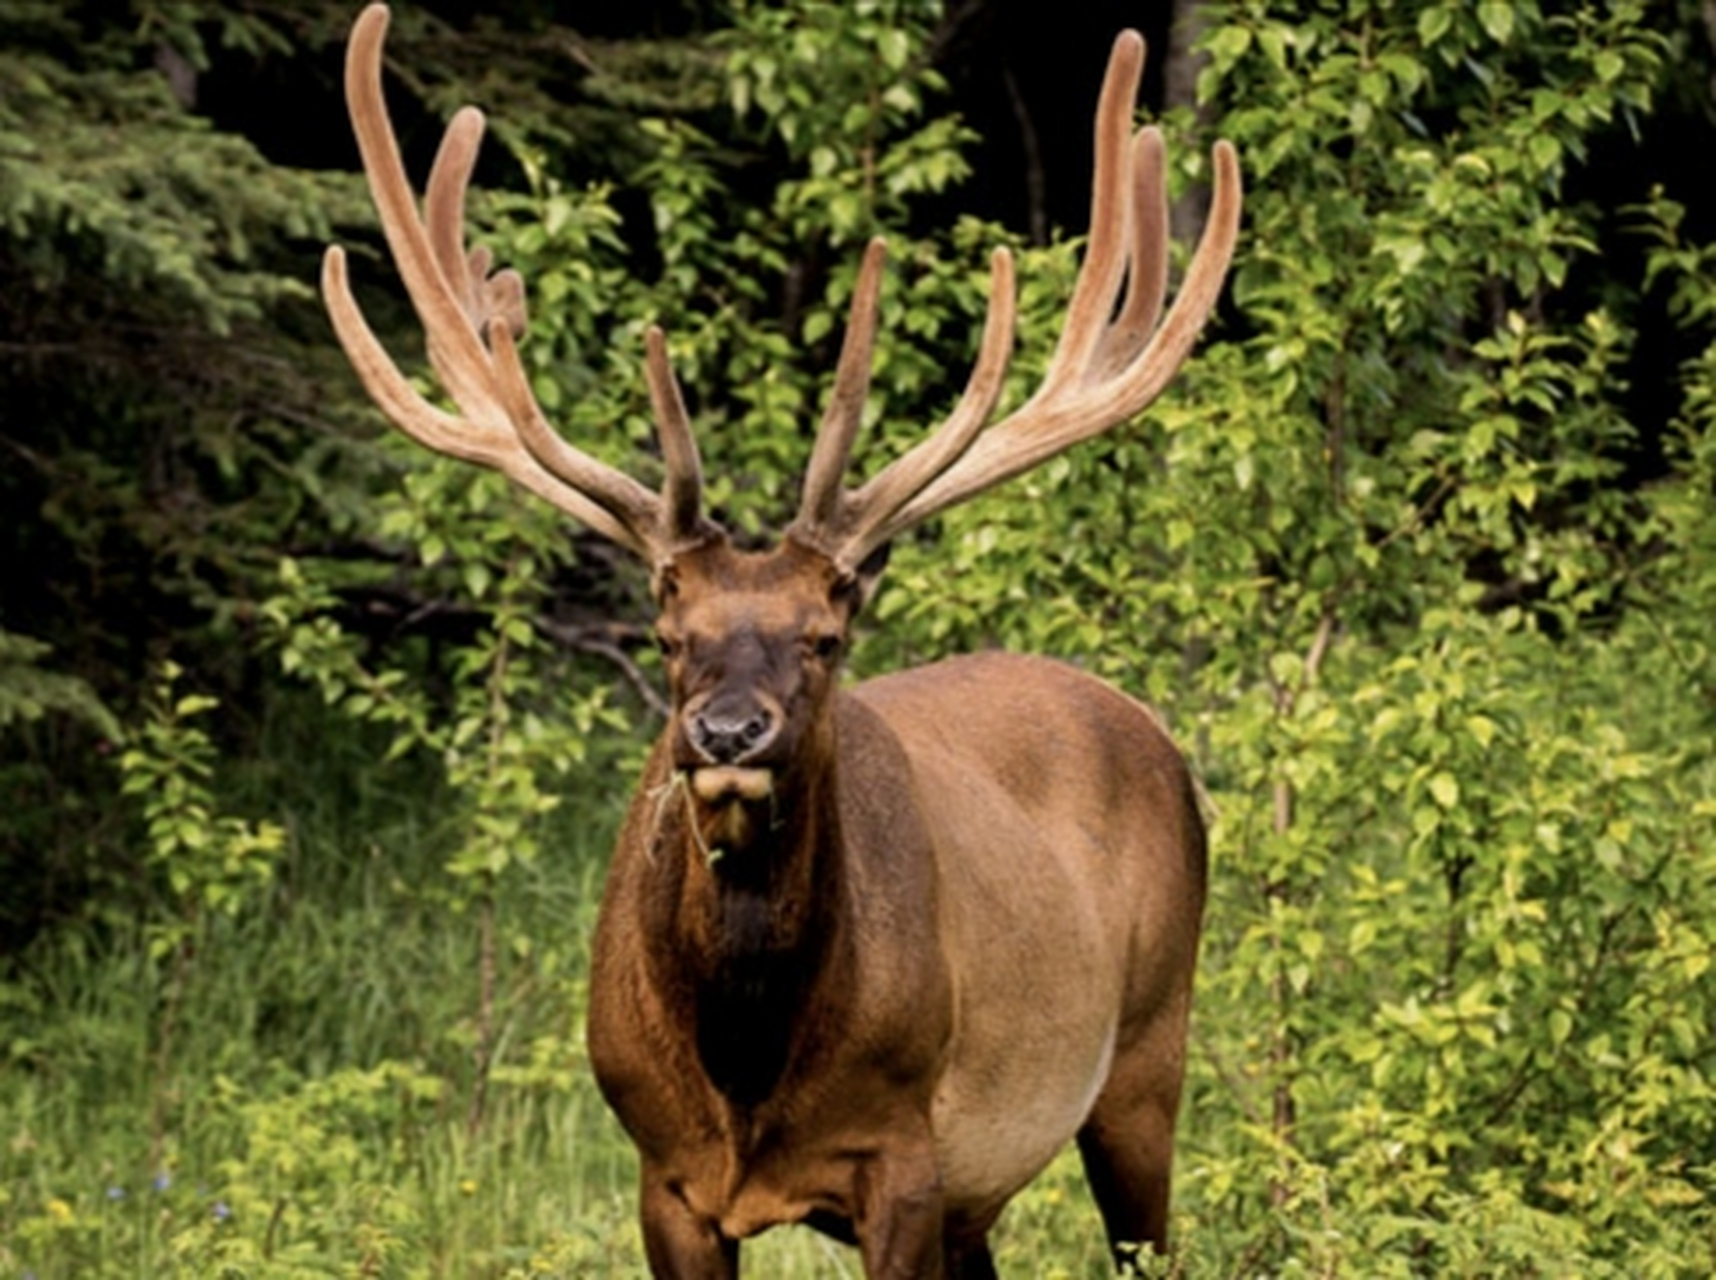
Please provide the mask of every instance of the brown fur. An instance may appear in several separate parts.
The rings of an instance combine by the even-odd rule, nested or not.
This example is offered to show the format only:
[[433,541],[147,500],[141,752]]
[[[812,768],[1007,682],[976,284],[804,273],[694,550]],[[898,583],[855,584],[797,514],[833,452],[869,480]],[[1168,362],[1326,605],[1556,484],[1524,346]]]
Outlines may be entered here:
[[[1148,710],[1072,668],[1043,659],[992,653],[962,657],[838,690],[835,669],[805,638],[847,632],[857,589],[820,556],[788,542],[777,553],[747,557],[718,544],[678,561],[663,601],[676,715],[654,750],[616,849],[595,942],[588,1041],[600,1085],[640,1150],[644,1231],[653,1270],[662,1275],[735,1276],[738,1240],[777,1223],[805,1221],[861,1246],[867,1276],[990,1275],[984,1236],[1008,1200],[1076,1135],[1113,1243],[1164,1243],[1172,1140],[1204,886],[1204,834],[1185,764]],[[698,767],[682,710],[730,676],[736,651],[789,726],[764,752],[776,782],[767,799],[705,804],[675,773]]]

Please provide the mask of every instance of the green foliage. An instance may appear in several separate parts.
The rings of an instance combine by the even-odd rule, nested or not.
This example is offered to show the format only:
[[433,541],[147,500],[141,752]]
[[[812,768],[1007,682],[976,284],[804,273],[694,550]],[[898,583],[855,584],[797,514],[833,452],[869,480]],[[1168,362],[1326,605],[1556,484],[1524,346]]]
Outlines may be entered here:
[[[1623,479],[1638,442],[1624,387],[1630,305],[1595,305],[1572,285],[1603,232],[1595,210],[1564,199],[1564,179],[1608,128],[1640,125],[1660,82],[1665,46],[1636,5],[1559,17],[1528,6],[1444,6],[1401,15],[1363,4],[1303,9],[1205,5],[1203,104],[1241,149],[1249,192],[1230,343],[1205,347],[1141,430],[1123,430],[947,520],[941,544],[896,556],[880,609],[908,653],[990,642],[1075,655],[1162,703],[1201,762],[1219,818],[1179,1206],[1212,1272],[1688,1274],[1709,1266],[1712,1006],[1704,991],[1716,889],[1706,645],[1710,571],[1707,364],[1690,367],[1676,477],[1642,495]],[[1653,267],[1681,314],[1707,324],[1707,253],[1678,239],[1676,210],[1655,209]],[[1198,177],[1203,162],[1181,145],[1180,173]]]
[[1568,289],[1572,267],[1596,244],[1590,212],[1561,200],[1562,178],[1600,129],[1648,111],[1664,50],[1635,5],[1561,18],[1524,6],[1431,6],[1409,21],[1363,5],[1292,23],[1261,5],[1209,5],[1203,94],[1247,159],[1249,245],[1233,288],[1246,338],[1207,355],[1158,417],[1166,434],[1137,524],[1166,532],[1166,580],[1112,599],[1107,662],[1178,652],[1181,662],[1152,681],[1209,745],[1204,760],[1219,811],[1214,926],[1201,1014],[1209,1054],[1192,1104],[1214,1147],[1190,1162],[1209,1189],[1201,1211],[1253,1237],[1253,1254],[1317,1270],[1496,1272],[1530,1266],[1588,1274],[1679,1274],[1709,1221],[1710,1003],[1693,992],[1712,951],[1711,776],[1672,674],[1647,697],[1630,683],[1613,612],[1632,565],[1648,557],[1637,501],[1616,481],[1634,433],[1622,400],[1625,322]]
[[439,464],[413,475],[381,514],[380,527],[387,535],[409,539],[429,575],[438,577],[483,619],[476,632],[446,658],[453,683],[450,702],[437,703],[421,686],[419,669],[407,661],[375,668],[364,659],[362,642],[338,625],[332,588],[294,559],[281,563],[281,593],[265,604],[261,615],[276,629],[284,671],[314,683],[341,716],[385,727],[390,735],[385,758],[423,750],[441,762],[451,790],[466,803],[471,841],[449,860],[448,869],[457,880],[487,880],[536,857],[535,823],[557,807],[558,782],[593,763],[590,739],[605,732],[623,741],[627,721],[608,705],[609,687],[585,679],[582,691],[571,687],[568,670],[540,659],[551,585],[547,570],[563,553],[558,522],[537,508],[526,506],[495,477],[474,477],[465,469]]
[[[861,673],[990,643],[1061,654],[1160,704],[1204,776],[1216,812],[1212,885],[1177,1181],[1178,1275],[1704,1275],[1716,1226],[1716,698],[1708,638],[1716,591],[1716,261],[1690,212],[1659,193],[1619,216],[1590,194],[1592,158],[1649,133],[1684,64],[1684,35],[1659,6],[1240,1],[1203,4],[1199,112],[1167,119],[1176,196],[1195,197],[1212,129],[1238,143],[1247,180],[1245,232],[1228,308],[1169,394],[1147,413],[900,545],[855,658]],[[0,631],[0,722],[21,738],[69,714],[115,739],[104,702],[131,728],[119,772],[145,819],[119,858],[157,888],[145,927],[52,933],[0,988],[0,1265],[44,1276],[125,1272],[567,1274],[638,1270],[630,1154],[597,1100],[577,1032],[601,854],[626,799],[656,696],[641,571],[500,482],[371,431],[325,338],[300,314],[310,246],[349,214],[350,181],[286,171],[184,109],[137,65],[163,43],[195,68],[336,40],[334,12],[174,4],[73,54],[55,6],[0,4],[21,32],[0,51],[0,229],[10,301],[64,288],[73,320],[181,318],[170,357],[108,364],[71,410],[20,372],[21,403],[58,406],[5,479],[103,584],[148,552],[152,599],[193,603],[210,635],[194,687],[266,658],[314,700],[267,688],[294,736],[272,743],[243,700],[185,695],[169,675],[135,713],[54,625]],[[1012,237],[971,217],[923,234],[912,212],[965,175],[966,126],[939,111],[938,6],[734,4],[720,32],[613,46],[400,13],[388,89],[406,133],[469,96],[497,109],[492,189],[473,196],[474,236],[531,282],[532,324],[522,351],[542,403],[569,439],[653,484],[660,474],[638,358],[646,324],[667,323],[722,519],[749,540],[789,518],[865,237],[887,231],[892,255],[863,465],[873,471],[952,404],[982,316],[988,250]],[[1019,1197],[996,1241],[1008,1274],[1106,1275],[1094,1214],[1070,1156]],[[1046,362],[1077,262],[1076,246],[1019,246],[1020,344],[1005,403],[1027,395]],[[1691,355],[1658,423],[1626,384],[1652,306]],[[755,1274],[846,1275],[851,1258],[800,1232],[746,1247]],[[219,333],[260,371],[257,386],[178,385]],[[368,274],[358,245],[359,290],[396,351],[416,349],[415,327]],[[591,70],[564,111],[542,84],[566,46]]]
[[191,944],[205,915],[232,915],[246,907],[269,882],[284,839],[284,829],[269,820],[255,823],[218,812],[212,784],[217,754],[208,733],[193,721],[218,708],[218,701],[205,695],[179,695],[174,687],[183,672],[169,662],[155,687],[153,712],[119,758],[124,794],[137,798],[145,822],[149,865],[162,878],[170,912],[151,928],[150,950],[155,959]]
[[[273,241],[326,237],[325,188],[315,177],[273,167],[244,139],[210,130],[175,101],[166,77],[132,64],[128,38],[110,38],[86,46],[77,62],[62,60],[61,49],[80,42],[79,16],[62,6],[28,6],[0,59],[0,229],[10,242],[9,265],[40,292],[62,288],[74,277],[93,273],[163,316],[172,312],[225,334],[238,319],[261,319],[268,304],[284,296],[308,296],[305,281],[267,268],[258,260]],[[144,33],[193,63],[207,63],[191,14]],[[272,36],[266,24],[229,15],[221,38],[241,45]]]
[[[219,1274],[222,1267],[269,1275],[428,1268],[446,1274],[578,1274],[637,1264],[624,1142],[605,1115],[570,1022],[593,901],[589,868],[610,833],[568,813],[558,827],[554,868],[513,883],[503,910],[537,946],[510,953],[498,1033],[509,1045],[507,1065],[493,1075],[486,1127],[471,1135],[460,1117],[474,950],[433,890],[437,856],[463,821],[434,780],[330,808],[354,761],[306,736],[276,743],[288,768],[264,786],[295,832],[270,908],[209,919],[184,987],[173,1068],[160,1104],[157,1083],[135,1066],[153,1046],[145,1032],[158,1007],[157,974],[139,968],[127,946],[58,945],[34,957],[45,1006],[0,1001],[5,1087],[0,1118],[0,1267],[54,1278],[131,1272]],[[151,1143],[145,1120],[158,1105],[169,1122],[165,1142]],[[375,857],[352,867],[349,848],[379,840]]]
[[45,669],[40,663],[51,651],[51,647],[27,637],[0,630],[0,729],[17,722],[35,721],[50,713],[59,712],[81,719],[111,740],[120,736],[116,721],[87,682],[79,678]]
[[[326,429],[341,413],[311,382],[333,362],[303,335],[311,297],[308,249],[338,221],[364,216],[350,177],[280,166],[239,133],[219,128],[188,104],[215,58],[281,58],[293,20],[210,5],[109,6],[11,1],[0,5],[0,450],[0,503],[8,513],[0,549],[0,627],[52,646],[52,673],[4,659],[9,694],[23,671],[30,698],[115,737],[111,719],[135,720],[161,655],[171,651],[197,670],[203,688],[218,688],[233,675],[234,643],[274,544],[322,524],[323,495],[351,491],[350,451]],[[144,860],[122,840],[116,776],[96,739],[53,715],[0,741],[0,775],[28,801],[0,812],[0,844],[10,881],[1,928],[9,955],[47,922],[131,909]]]
[[902,0],[810,8],[802,11],[755,3],[738,6],[736,25],[725,41],[728,99],[741,123],[756,113],[800,173],[776,187],[773,212],[798,236],[826,236],[833,245],[844,245],[902,217],[908,197],[942,190],[968,173],[957,147],[970,136],[950,119],[934,120],[907,133],[924,113],[925,93],[942,88],[940,79],[915,54],[936,15],[936,6]]

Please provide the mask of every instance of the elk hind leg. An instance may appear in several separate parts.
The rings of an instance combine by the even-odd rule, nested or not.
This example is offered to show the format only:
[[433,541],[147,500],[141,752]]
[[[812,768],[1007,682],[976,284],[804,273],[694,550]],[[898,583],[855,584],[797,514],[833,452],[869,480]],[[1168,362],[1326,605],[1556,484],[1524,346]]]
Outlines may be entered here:
[[998,1280],[998,1273],[983,1233],[956,1236],[950,1233],[945,1242],[945,1271],[947,1280]]
[[1165,1253],[1168,1241],[1170,1179],[1175,1127],[1183,1075],[1184,1026],[1169,1019],[1117,1055],[1108,1079],[1077,1139],[1088,1183],[1100,1211],[1117,1266],[1121,1266],[1141,1248]]

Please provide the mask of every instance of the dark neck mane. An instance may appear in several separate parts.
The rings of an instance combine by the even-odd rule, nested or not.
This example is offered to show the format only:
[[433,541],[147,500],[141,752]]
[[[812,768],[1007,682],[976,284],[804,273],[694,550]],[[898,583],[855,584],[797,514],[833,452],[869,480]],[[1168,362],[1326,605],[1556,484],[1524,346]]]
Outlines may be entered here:
[[755,807],[744,844],[733,841],[735,826],[698,809],[688,793],[664,854],[676,862],[682,874],[676,924],[665,944],[674,949],[696,1028],[696,1051],[711,1084],[737,1108],[752,1110],[773,1095],[798,1053],[810,1042],[816,1029],[807,1015],[811,994],[825,975],[834,941],[840,934],[837,909],[840,901],[838,828],[830,778],[810,781]]

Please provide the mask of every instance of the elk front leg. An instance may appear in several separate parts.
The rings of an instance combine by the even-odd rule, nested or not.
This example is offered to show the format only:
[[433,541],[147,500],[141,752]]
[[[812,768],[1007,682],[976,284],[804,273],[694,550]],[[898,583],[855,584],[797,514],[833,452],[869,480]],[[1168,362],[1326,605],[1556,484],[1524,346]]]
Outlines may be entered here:
[[693,1212],[685,1200],[661,1178],[645,1172],[640,1195],[641,1226],[651,1275],[657,1280],[738,1280],[738,1242],[721,1234],[715,1223]]
[[903,1152],[886,1152],[872,1159],[864,1174],[861,1195],[861,1213],[856,1228],[866,1280],[941,1280],[944,1276],[944,1206],[939,1174],[932,1151],[927,1142]]

